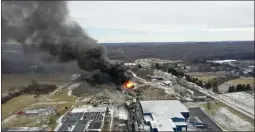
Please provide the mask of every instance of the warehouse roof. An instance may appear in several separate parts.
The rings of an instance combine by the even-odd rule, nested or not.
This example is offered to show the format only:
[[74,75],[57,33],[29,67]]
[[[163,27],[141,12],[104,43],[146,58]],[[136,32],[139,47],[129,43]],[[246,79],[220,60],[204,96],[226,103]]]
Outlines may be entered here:
[[58,120],[60,121],[60,122],[54,131],[82,131],[87,130],[91,131],[92,130],[101,131],[102,122],[103,122],[105,114],[106,107],[82,107],[80,108],[76,108],[72,110],[72,112],[67,113],[65,116]]
[[152,128],[157,128],[159,132],[160,131],[175,131],[172,129],[177,127],[175,125],[171,119],[167,119],[162,113],[152,113],[152,114],[154,121],[150,121],[152,126]]
[[[175,117],[180,118],[184,118],[180,112],[189,112],[187,108],[178,100],[153,100],[151,101],[140,101],[143,111],[143,113],[153,113],[153,116],[155,112],[156,113],[162,112],[163,115],[168,118],[173,118]],[[153,117],[154,119],[154,116]]]

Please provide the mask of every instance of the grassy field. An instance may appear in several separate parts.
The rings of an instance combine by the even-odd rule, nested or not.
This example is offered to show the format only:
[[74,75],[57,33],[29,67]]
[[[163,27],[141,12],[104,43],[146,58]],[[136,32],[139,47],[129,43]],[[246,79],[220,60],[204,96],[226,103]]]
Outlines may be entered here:
[[218,77],[216,76],[212,76],[208,75],[210,76],[194,76],[194,77],[199,79],[197,80],[203,80],[201,81],[206,82],[213,79],[214,78]]
[[44,121],[45,123],[47,119],[48,121],[47,117],[33,116],[28,117],[24,116],[17,116],[12,119],[12,120],[5,123],[4,122],[4,127],[41,127],[43,124]]
[[[216,116],[217,115],[219,111],[217,111],[221,108],[226,108],[231,114],[235,115],[240,118],[240,119],[248,122],[253,125],[254,128],[254,120],[253,120],[242,114],[241,113],[234,110],[223,104],[219,102],[210,102],[209,104],[207,103],[198,105],[207,112],[205,113],[207,113],[212,116]],[[226,126],[226,124],[219,123],[220,126],[225,129],[228,130],[228,126]],[[232,117],[227,117],[230,118]]]
[[64,101],[71,102],[75,102],[75,100],[79,97],[73,96],[69,96],[68,94],[68,90],[64,89],[64,90],[57,91],[55,94],[50,97],[51,100],[56,101]]
[[[51,119],[52,124],[48,124],[53,127],[52,128],[56,127],[56,120],[70,108],[74,103],[74,101],[78,98],[74,96],[68,96],[67,90],[56,91],[50,98],[50,100],[47,100],[47,99],[49,95],[40,95],[39,97],[35,98],[34,99],[34,95],[22,95],[14,98],[8,101],[4,104],[2,104],[2,119],[4,119],[9,116],[12,115],[10,118],[9,117],[5,123],[5,127],[11,127],[16,126],[14,127],[31,126],[40,126],[50,121]],[[39,107],[38,106],[42,107],[51,106],[56,106],[57,109],[59,114],[58,115],[42,117],[38,116],[29,117],[19,116],[14,115],[16,112],[25,108],[35,107]],[[10,75],[6,76],[5,75],[4,81],[6,87],[8,87],[6,85],[19,86],[25,85],[30,83],[30,79],[33,79],[28,76],[18,75],[17,74],[14,78]],[[65,77],[61,76],[63,77],[52,76],[47,78],[46,76],[40,76],[36,77],[36,79],[39,83],[56,84],[60,85],[67,84],[69,81],[67,76]],[[18,80],[19,84],[16,82],[13,84],[10,83],[13,78]],[[2,83],[3,85],[3,80]],[[65,108],[67,107],[68,109]]]
[[248,84],[253,87],[254,85],[254,78],[252,77],[248,77],[250,78],[240,78],[228,81],[230,82],[230,83],[234,85],[241,84]]
[[35,99],[33,95],[23,95],[16,97],[8,101],[4,104],[2,104],[2,119],[4,119],[10,115],[10,114],[22,109],[30,105],[39,101],[40,101],[46,97],[46,95],[40,95],[40,96],[36,98]]
[[213,78],[217,78],[215,77],[219,76],[214,73],[204,72],[192,72],[190,73],[186,73],[189,75],[195,78],[198,78],[198,80],[203,80],[201,81],[206,82],[213,79]]
[[201,104],[199,106],[204,108],[206,111],[207,112],[211,114],[212,115],[213,115],[217,112],[220,107],[225,107],[225,105],[219,102],[211,102],[208,104],[209,103]]
[[67,83],[71,81],[71,75],[64,74],[58,75],[33,75],[15,74],[2,74],[2,88],[1,86],[2,93],[8,92],[8,89],[12,87],[14,87],[18,89],[23,86],[27,86],[27,85],[31,84],[31,80],[33,79],[37,81],[39,83],[45,84],[49,84],[62,85]]
[[[61,104],[54,104],[32,105],[27,108],[45,107],[47,107],[51,106],[56,108],[59,113],[60,114],[55,115],[43,116],[15,116],[9,121],[4,123],[4,127],[37,127],[41,127],[41,125],[46,124],[47,124],[53,128],[55,128],[57,124],[56,122],[59,117],[67,111],[73,104],[71,103],[65,103]],[[66,106],[68,109],[65,109]]]

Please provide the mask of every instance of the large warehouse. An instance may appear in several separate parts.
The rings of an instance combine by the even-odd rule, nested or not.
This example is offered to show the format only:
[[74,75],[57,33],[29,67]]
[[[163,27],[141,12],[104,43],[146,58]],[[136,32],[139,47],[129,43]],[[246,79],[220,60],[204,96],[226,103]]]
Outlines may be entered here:
[[146,124],[150,126],[151,130],[151,131],[155,132],[160,131],[187,131],[187,125],[186,121],[189,116],[189,112],[187,108],[178,100],[154,100],[150,101],[140,101],[144,119]]
[[82,108],[78,108],[74,109],[70,112],[66,114],[66,115],[59,119],[59,123],[57,127],[56,127],[54,131],[95,131],[100,132],[104,122],[103,122],[104,120],[106,108],[102,107],[103,108],[96,107],[98,108],[88,107],[84,107]]

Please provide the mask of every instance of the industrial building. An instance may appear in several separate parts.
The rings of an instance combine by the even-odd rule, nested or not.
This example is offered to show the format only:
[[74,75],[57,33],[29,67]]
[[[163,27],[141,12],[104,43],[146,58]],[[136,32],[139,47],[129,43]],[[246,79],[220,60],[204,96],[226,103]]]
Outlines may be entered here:
[[145,123],[146,125],[150,126],[150,128],[152,132],[165,131],[187,131],[187,125],[186,121],[189,116],[189,112],[187,108],[178,100],[153,100],[149,101],[140,101],[141,106]]
[[20,115],[47,115],[45,116],[49,115],[54,114],[52,115],[56,114],[56,110],[55,107],[49,107],[45,108],[30,108],[20,111],[19,111],[15,114]]
[[104,123],[104,119],[106,110],[107,109],[103,107],[101,108],[95,107],[97,108],[83,107],[85,108],[80,108],[74,109],[70,112],[69,112],[64,116],[58,120],[59,124],[58,125],[55,129],[54,131],[95,131],[100,132],[102,127]]

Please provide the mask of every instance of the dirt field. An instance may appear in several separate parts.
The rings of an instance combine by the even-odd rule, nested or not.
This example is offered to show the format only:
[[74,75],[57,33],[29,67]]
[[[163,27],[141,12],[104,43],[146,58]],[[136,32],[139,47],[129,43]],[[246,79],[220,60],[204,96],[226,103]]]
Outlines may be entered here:
[[32,79],[34,79],[39,83],[52,84],[59,85],[66,84],[66,83],[71,81],[71,75],[62,75],[64,74],[58,75],[32,75],[12,74],[8,75],[6,74],[2,74],[2,93],[4,93],[8,92],[8,89],[12,87],[14,87],[18,89],[23,86],[26,86],[30,84]]
[[198,78],[198,80],[202,80],[203,82],[207,82],[207,81],[217,77],[218,76],[220,75],[216,73],[202,72],[192,72],[187,74],[195,78]]
[[206,82],[213,79],[214,78],[218,77],[216,76],[199,76],[195,77],[199,79],[197,80],[203,80],[201,81]]

